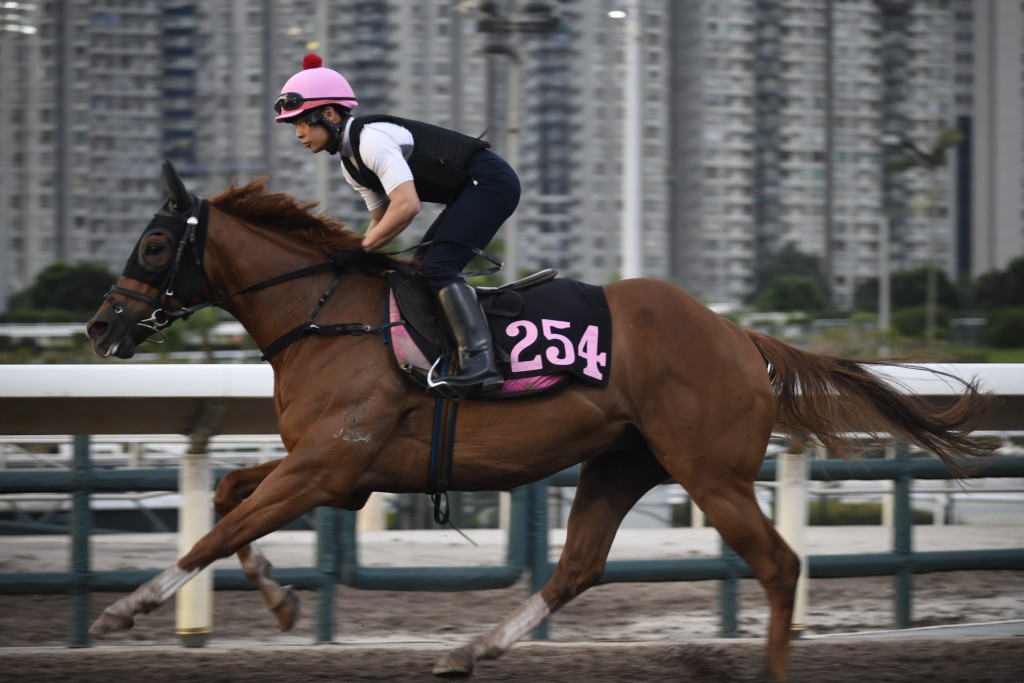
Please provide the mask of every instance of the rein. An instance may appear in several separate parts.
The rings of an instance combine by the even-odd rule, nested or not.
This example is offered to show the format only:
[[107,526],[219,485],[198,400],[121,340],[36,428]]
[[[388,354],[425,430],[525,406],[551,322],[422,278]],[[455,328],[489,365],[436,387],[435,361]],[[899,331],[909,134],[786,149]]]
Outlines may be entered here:
[[[211,297],[203,260],[208,201],[194,197],[188,215],[165,209],[158,213],[158,217],[178,224],[182,236],[177,241],[174,258],[162,280],[154,280],[153,273],[145,273],[143,268],[131,262],[126,266],[125,275],[154,286],[161,292],[156,297],[115,285],[103,296],[117,316],[124,322],[125,307],[114,297],[115,294],[140,301],[154,309],[150,317],[134,323],[159,333],[178,319],[186,319],[200,309],[217,306],[223,300]],[[357,336],[393,327],[404,321],[374,325],[364,323],[316,324],[316,318],[323,306],[334,292],[341,279],[344,267],[359,258],[366,256],[364,252],[355,250],[334,251],[330,260],[271,277],[231,293],[227,298],[262,290],[293,280],[330,270],[335,271],[335,275],[305,322],[288,331],[263,350],[261,360],[268,360],[308,334]],[[195,304],[168,310],[168,303],[175,295],[180,269],[185,262],[185,250],[191,248],[192,260],[188,263],[194,267],[202,281],[198,294],[206,299]],[[388,261],[390,268],[405,269],[401,264]],[[194,286],[186,282],[183,287],[189,289]]]
[[290,345],[309,335],[339,336],[343,335],[360,336],[367,333],[379,331],[403,324],[402,320],[373,325],[362,323],[344,323],[321,325],[316,323],[316,318],[323,306],[334,292],[339,284],[344,266],[365,253],[353,250],[340,250],[332,253],[332,260],[280,275],[250,286],[236,292],[232,296],[251,291],[258,291],[283,282],[333,268],[335,275],[319,299],[305,322],[293,328],[274,341],[262,352],[261,360],[267,361]]
[[[208,201],[191,196],[191,204],[183,212],[171,201],[157,214],[157,218],[174,223],[181,232],[176,246],[174,258],[162,281],[157,281],[136,264],[129,262],[124,274],[156,287],[160,292],[159,298],[114,285],[104,296],[116,315],[124,322],[125,308],[115,299],[114,294],[138,300],[153,308],[151,316],[135,323],[159,333],[178,319],[187,319],[196,311],[219,304],[223,299],[212,299],[203,260]],[[345,266],[368,255],[360,250],[339,250],[332,253],[330,260],[271,277],[233,292],[227,298],[262,290],[293,280],[333,269],[336,273],[305,321],[289,330],[261,350],[261,360],[268,361],[292,344],[309,335],[339,336],[344,335],[359,336],[404,324],[402,320],[378,324],[356,323],[318,324],[316,319],[324,305],[337,289]],[[197,295],[206,299],[198,303],[168,310],[168,303],[175,295],[179,275],[188,247],[192,253],[191,265],[197,271],[201,282]],[[492,268],[462,274],[466,276],[493,273],[502,267],[502,262],[472,245],[449,240],[428,240],[414,247],[418,253],[431,244],[444,241],[456,243],[492,263]],[[387,259],[388,268],[415,272],[401,264]],[[186,281],[183,286],[190,294],[195,285]],[[408,250],[376,255],[382,259]]]

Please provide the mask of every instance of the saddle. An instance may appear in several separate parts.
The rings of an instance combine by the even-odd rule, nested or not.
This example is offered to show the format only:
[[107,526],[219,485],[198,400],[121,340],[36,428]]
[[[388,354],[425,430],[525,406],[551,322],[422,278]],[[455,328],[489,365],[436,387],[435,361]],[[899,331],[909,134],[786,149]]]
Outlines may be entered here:
[[[477,400],[497,400],[530,396],[554,390],[575,379],[600,386],[607,386],[611,364],[611,316],[602,288],[569,279],[558,279],[556,271],[549,269],[499,287],[477,287],[476,293],[489,322],[498,364],[506,380],[500,391],[465,398]],[[450,339],[433,293],[419,274],[395,271],[388,274],[389,293],[385,313],[385,342],[391,346],[396,362],[412,381],[438,397],[447,398],[442,388],[433,386],[454,359],[454,344]]]

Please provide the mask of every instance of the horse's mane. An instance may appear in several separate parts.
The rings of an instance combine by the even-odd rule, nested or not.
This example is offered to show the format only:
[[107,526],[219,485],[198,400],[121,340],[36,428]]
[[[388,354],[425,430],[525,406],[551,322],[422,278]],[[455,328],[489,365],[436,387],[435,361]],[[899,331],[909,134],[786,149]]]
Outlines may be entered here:
[[267,192],[267,178],[259,178],[242,186],[233,185],[210,200],[211,204],[220,210],[245,222],[282,233],[294,235],[298,239],[315,244],[327,255],[336,250],[349,250],[362,251],[361,236],[345,228],[344,224],[321,211],[313,211],[318,206],[317,202],[300,203],[290,194]]

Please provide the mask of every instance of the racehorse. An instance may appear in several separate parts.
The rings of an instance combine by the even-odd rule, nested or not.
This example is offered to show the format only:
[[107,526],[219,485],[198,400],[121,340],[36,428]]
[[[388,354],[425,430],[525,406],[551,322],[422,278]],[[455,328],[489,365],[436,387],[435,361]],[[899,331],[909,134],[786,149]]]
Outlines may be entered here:
[[[957,379],[963,391],[942,410],[923,407],[871,371],[872,364],[806,352],[728,321],[674,285],[652,279],[629,279],[603,287],[611,315],[614,358],[606,387],[574,382],[559,390],[512,401],[461,401],[451,482],[453,490],[508,490],[582,462],[563,552],[547,584],[488,632],[442,657],[434,668],[435,675],[470,675],[478,659],[496,658],[547,617],[600,580],[614,536],[624,516],[648,490],[672,478],[684,487],[731,548],[744,559],[766,592],[771,614],[762,677],[785,680],[799,561],[758,506],[753,486],[773,430],[817,442],[839,454],[857,447],[854,432],[889,433],[938,455],[953,471],[960,471],[960,454],[981,455],[989,451],[967,436],[992,401],[975,383]],[[267,192],[264,180],[231,187],[209,201],[191,195],[169,162],[164,163],[167,200],[143,233],[122,274],[86,327],[96,354],[129,359],[141,341],[204,306],[217,305],[233,315],[264,350],[310,319],[355,321],[340,326],[356,334],[337,336],[305,334],[273,355],[274,401],[287,457],[224,475],[213,498],[221,520],[174,565],[105,609],[90,629],[93,634],[132,627],[135,615],[155,609],[211,562],[235,552],[284,630],[295,620],[297,598],[273,580],[270,564],[252,542],[321,505],[359,510],[372,492],[425,492],[435,400],[403,376],[378,334],[358,334],[379,323],[387,290],[383,273],[409,263],[360,250],[359,236],[287,195]]]

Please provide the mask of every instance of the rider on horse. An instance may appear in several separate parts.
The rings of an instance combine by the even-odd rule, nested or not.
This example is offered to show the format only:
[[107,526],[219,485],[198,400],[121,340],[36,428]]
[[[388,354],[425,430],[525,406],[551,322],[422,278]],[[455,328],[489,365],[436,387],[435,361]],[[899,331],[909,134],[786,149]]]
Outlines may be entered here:
[[444,380],[461,393],[498,390],[504,378],[497,368],[490,331],[473,289],[461,276],[464,268],[489,242],[518,204],[521,186],[514,170],[481,140],[426,123],[384,115],[353,117],[351,111],[358,103],[350,83],[336,71],[323,67],[321,57],[311,54],[303,59],[303,70],[289,78],[275,104],[276,121],[294,123],[298,140],[313,153],[326,150],[332,155],[340,152],[343,172],[348,183],[364,198],[372,219],[361,243],[366,251],[377,251],[404,230],[419,212],[421,201],[444,204],[445,209],[427,232],[416,254],[422,257],[421,273],[437,296],[458,348],[458,371]]

